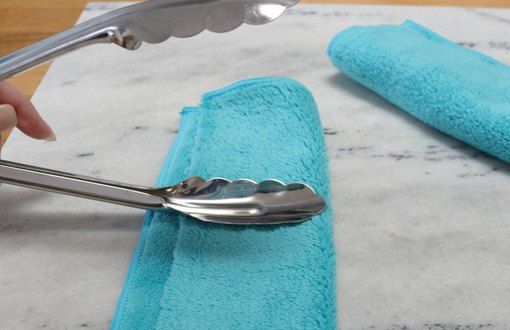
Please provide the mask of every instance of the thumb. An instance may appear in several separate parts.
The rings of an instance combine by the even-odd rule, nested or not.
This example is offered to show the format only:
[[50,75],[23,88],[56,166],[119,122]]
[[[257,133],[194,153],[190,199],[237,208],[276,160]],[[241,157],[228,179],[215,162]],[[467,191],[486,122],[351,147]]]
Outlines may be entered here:
[[6,104],[0,104],[0,132],[2,132],[13,128],[16,127],[17,123],[17,117],[15,109],[10,105]]

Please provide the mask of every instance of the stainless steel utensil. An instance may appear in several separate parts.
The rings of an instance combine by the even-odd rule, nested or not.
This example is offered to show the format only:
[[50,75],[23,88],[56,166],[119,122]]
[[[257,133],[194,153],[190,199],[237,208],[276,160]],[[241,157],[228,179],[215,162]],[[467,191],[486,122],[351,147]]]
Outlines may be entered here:
[[0,182],[65,194],[138,208],[158,210],[170,209],[178,211],[204,221],[237,225],[290,223],[303,221],[321,212],[325,206],[323,198],[315,193],[310,187],[302,183],[292,183],[287,185],[275,180],[268,180],[258,183],[248,180],[229,181],[221,178],[210,179],[206,181],[198,177],[192,177],[172,186],[161,188],[149,188],[96,179],[7,161],[0,161]]
[[[0,182],[140,208],[157,210],[168,209],[178,211],[204,221],[231,224],[273,224],[298,222],[306,220],[322,211],[325,206],[325,200],[304,183],[293,183],[286,185],[276,180],[268,180],[258,183],[248,180],[229,181],[218,177],[207,181],[197,177],[189,178],[173,186],[162,188],[148,188],[102,180],[11,162],[0,160]],[[95,18],[0,59],[0,80],[5,79],[74,49],[96,43],[110,42],[131,50],[137,49],[143,41],[150,43],[160,43],[172,36],[184,38],[193,36],[206,29],[215,32],[228,32],[244,23],[253,24],[264,24],[280,16],[286,8],[296,4],[298,0],[153,0],[120,9]]]
[[98,43],[113,43],[129,50],[136,50],[144,41],[150,43],[160,43],[173,36],[181,38],[191,37],[205,30],[216,32],[228,32],[238,27],[243,23],[258,25],[267,23],[279,17],[287,8],[296,4],[300,0],[152,0],[119,9],[97,17],[4,57],[0,59],[0,80],[3,80],[70,51],[88,45]]

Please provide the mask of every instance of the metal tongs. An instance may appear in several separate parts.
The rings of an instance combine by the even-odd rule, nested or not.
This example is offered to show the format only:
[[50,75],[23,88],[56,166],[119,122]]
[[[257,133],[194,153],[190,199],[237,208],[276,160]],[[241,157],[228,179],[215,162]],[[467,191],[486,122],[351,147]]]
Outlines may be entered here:
[[[0,182],[44,190],[133,207],[157,210],[171,209],[205,221],[240,225],[290,223],[304,221],[321,212],[325,206],[324,199],[304,183],[284,184],[276,180],[266,180],[258,183],[248,180],[229,181],[221,178],[206,180],[196,177],[189,178],[175,185],[164,188],[148,188],[108,181],[11,162],[0,160]],[[95,43],[113,43],[130,50],[136,50],[143,42],[160,43],[173,36],[183,38],[194,36],[204,30],[219,32],[231,31],[242,24],[264,24],[276,19],[289,7],[295,5],[299,0],[152,0],[119,9],[85,22],[0,59],[0,80],[6,79],[72,50]]]

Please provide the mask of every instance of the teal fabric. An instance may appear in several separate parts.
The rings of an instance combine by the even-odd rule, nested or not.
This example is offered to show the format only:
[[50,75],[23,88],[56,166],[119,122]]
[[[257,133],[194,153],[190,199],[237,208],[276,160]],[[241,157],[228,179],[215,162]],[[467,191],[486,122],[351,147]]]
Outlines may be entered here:
[[334,329],[336,325],[334,248],[332,234],[332,213],[329,196],[327,161],[322,128],[314,100],[305,87],[292,80],[280,78],[262,78],[243,81],[204,96],[200,106],[183,109],[179,133],[173,145],[158,182],[160,186],[175,183],[189,176],[213,177],[261,179],[277,178],[287,183],[297,181],[306,182],[326,198],[328,206],[325,212],[309,221],[295,225],[237,227],[205,223],[176,214],[148,212],[146,220],[112,324],[112,329]]
[[505,161],[510,162],[510,68],[485,55],[462,47],[441,37],[410,20],[399,26],[384,25],[363,27],[355,26],[341,32],[330,43],[328,53],[334,65],[349,77],[376,92],[388,100],[424,122],[446,133]]

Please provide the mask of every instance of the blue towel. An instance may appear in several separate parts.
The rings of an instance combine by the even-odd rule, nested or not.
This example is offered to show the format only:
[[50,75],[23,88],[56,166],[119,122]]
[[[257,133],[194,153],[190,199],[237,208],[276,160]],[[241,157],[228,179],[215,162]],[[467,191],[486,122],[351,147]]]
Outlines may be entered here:
[[[112,325],[113,329],[333,329],[336,325],[334,249],[332,235],[332,209],[328,206],[325,212],[309,221],[296,225],[235,227],[201,222],[181,215],[149,212],[146,219]],[[279,78],[263,78],[243,81],[204,96],[200,106],[183,109],[179,133],[173,145],[158,182],[160,186],[174,183],[191,176],[210,178],[220,176],[230,179],[247,178],[255,180],[277,178],[285,182],[303,181],[309,184],[329,202],[327,160],[321,124],[312,95],[300,84],[292,80]]]
[[510,162],[510,68],[478,52],[464,48],[439,36],[410,20],[399,26],[384,25],[363,27],[355,26],[341,32],[330,43],[328,53],[334,65],[354,80],[369,88],[424,122],[452,136],[505,161]]

